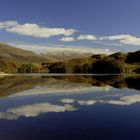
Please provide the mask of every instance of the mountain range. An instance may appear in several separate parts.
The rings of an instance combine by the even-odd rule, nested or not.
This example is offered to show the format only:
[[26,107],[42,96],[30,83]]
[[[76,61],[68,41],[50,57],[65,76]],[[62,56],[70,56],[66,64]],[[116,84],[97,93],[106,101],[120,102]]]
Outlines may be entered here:
[[6,44],[0,43],[0,71],[3,72],[11,73],[13,71],[15,72],[23,64],[32,64],[37,68],[42,68],[42,64],[43,64],[43,68],[47,69],[51,73],[96,73],[100,74],[105,73],[134,73],[132,72],[139,73],[140,71],[140,51],[135,52],[125,53],[120,52],[107,55],[108,54],[96,54],[96,52],[92,51],[85,50],[69,49],[56,49],[58,50],[52,49],[48,50],[48,52],[37,53],[30,51],[14,47]]

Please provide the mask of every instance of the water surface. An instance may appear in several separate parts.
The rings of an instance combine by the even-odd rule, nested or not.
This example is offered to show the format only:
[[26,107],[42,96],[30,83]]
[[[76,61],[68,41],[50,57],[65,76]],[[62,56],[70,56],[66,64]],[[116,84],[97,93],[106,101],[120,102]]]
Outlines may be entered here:
[[98,76],[96,75],[61,75],[49,76],[42,75],[35,76],[31,75],[29,76],[8,76],[0,78],[0,140],[55,140],[59,139],[64,140],[108,140],[139,140],[140,138],[140,88],[139,84],[140,78],[139,76],[115,75]]

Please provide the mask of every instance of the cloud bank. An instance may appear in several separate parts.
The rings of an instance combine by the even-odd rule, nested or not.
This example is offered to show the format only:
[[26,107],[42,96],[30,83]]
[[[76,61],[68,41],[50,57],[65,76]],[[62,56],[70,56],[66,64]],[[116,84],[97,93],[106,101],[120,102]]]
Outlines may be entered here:
[[86,40],[93,41],[97,40],[96,36],[94,35],[81,35],[76,39],[79,40]]
[[78,31],[74,29],[57,28],[51,28],[42,26],[35,24],[28,23],[22,24],[17,23],[19,22],[13,21],[7,21],[5,22],[0,22],[0,29],[4,29],[8,32],[15,33],[21,35],[30,36],[38,38],[48,38],[54,36],[62,35],[64,36],[68,36],[72,35],[76,32]]
[[59,40],[65,42],[71,42],[76,40],[72,37],[64,37]]
[[117,35],[113,36],[108,36],[100,37],[99,40],[105,40],[116,41],[116,40],[123,44],[129,45],[140,46],[140,38],[130,35]]
[[140,46],[140,38],[130,35],[126,34],[122,34],[120,35],[107,36],[103,36],[97,37],[94,35],[81,35],[76,39],[78,40],[82,40],[97,41],[115,41],[121,43],[119,44],[128,45]]
[[54,28],[43,26],[33,23],[28,23],[20,24],[16,21],[3,21],[5,22],[0,22],[0,29],[12,33],[20,35],[29,36],[36,38],[49,38],[55,36],[59,36],[61,35],[62,37],[58,39],[59,41],[66,42],[83,41],[90,41],[94,42],[96,41],[102,43],[106,43],[113,42],[121,46],[124,45],[140,46],[140,37],[137,37],[133,35],[127,34],[121,34],[109,36],[97,36],[93,34],[80,34],[75,37],[74,35],[78,30],[70,28]]

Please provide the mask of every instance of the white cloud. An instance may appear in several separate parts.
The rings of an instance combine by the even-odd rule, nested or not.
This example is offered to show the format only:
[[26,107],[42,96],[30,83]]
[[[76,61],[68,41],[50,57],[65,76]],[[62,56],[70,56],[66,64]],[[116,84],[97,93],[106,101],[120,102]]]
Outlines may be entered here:
[[108,36],[100,37],[99,40],[120,40],[131,37],[130,35],[116,35],[114,36]]
[[93,41],[97,40],[96,36],[92,35],[81,35],[76,39],[79,40],[86,40]]
[[22,25],[15,21],[7,21],[5,22],[0,22],[0,29],[6,29],[7,33],[8,32],[14,33],[22,35],[35,37],[40,38],[48,38],[52,36],[62,35],[67,36],[73,35],[73,34],[78,31],[74,29],[57,28],[53,28],[45,27],[35,24],[28,23],[22,24]]
[[0,22],[0,29],[5,29],[13,27],[18,25],[17,21],[6,21],[4,22]]
[[41,38],[48,38],[52,36],[62,35],[67,36],[69,36],[76,32],[76,30],[72,29],[58,28],[54,28],[42,27],[36,24],[33,24],[27,23],[23,25],[19,25],[19,24],[11,28],[9,28],[5,29],[9,32],[15,33],[23,35],[36,37]]
[[77,110],[71,105],[66,104],[63,106],[55,105],[48,103],[35,103],[37,104],[30,105],[26,105],[14,108],[8,109],[7,112],[17,116],[18,117],[22,116],[29,117],[35,117],[43,113],[55,112],[59,112],[72,111]]
[[59,40],[65,42],[71,42],[76,40],[72,37],[64,37]]
[[[89,34],[83,34],[79,35],[76,39],[73,37],[71,36],[78,30],[74,29],[58,28],[53,28],[49,27],[41,26],[37,24],[30,23],[20,24],[16,21],[6,21],[4,22],[0,22],[0,29],[4,29],[8,32],[17,34],[27,36],[31,36],[37,38],[48,38],[54,36],[62,35],[63,37],[60,39],[58,40],[65,42],[70,42],[78,40],[82,41],[83,40],[92,41],[96,41],[99,43],[108,43],[114,41],[114,43],[116,43],[117,46],[125,45],[140,46],[140,37],[132,36],[134,35],[124,34],[108,36],[104,36],[96,37],[95,35]],[[114,46],[114,44],[110,44],[112,45],[110,46]]]
[[99,40],[105,40],[116,41],[116,40],[123,44],[129,45],[140,46],[140,38],[134,37],[136,36],[128,35],[117,35],[113,36],[108,36],[100,37]]
[[140,46],[140,38],[127,34],[119,34],[121,35],[106,36],[97,37],[94,35],[81,35],[76,39],[78,40],[82,40],[97,41],[95,40],[100,41],[115,41],[121,43],[120,45],[123,44],[123,45],[127,45]]
[[127,38],[120,41],[121,43],[129,45],[140,46],[140,38],[137,38],[132,36],[132,37]]

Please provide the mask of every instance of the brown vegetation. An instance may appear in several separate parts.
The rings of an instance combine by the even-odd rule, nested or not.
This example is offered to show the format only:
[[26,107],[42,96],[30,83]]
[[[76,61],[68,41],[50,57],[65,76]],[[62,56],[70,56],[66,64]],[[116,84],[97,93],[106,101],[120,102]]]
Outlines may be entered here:
[[[115,53],[109,56],[104,54],[93,55],[89,58],[84,58],[67,60],[63,62],[53,62],[48,61],[47,57],[36,54],[30,51],[25,51],[27,50],[20,49],[4,44],[0,44],[0,71],[1,71],[9,73],[26,72],[24,73],[31,72],[42,72],[59,73],[93,73],[97,74],[126,73],[140,73],[140,51],[135,52],[127,53],[126,54],[121,52]],[[33,68],[31,67],[30,68],[27,66],[34,66]]]

